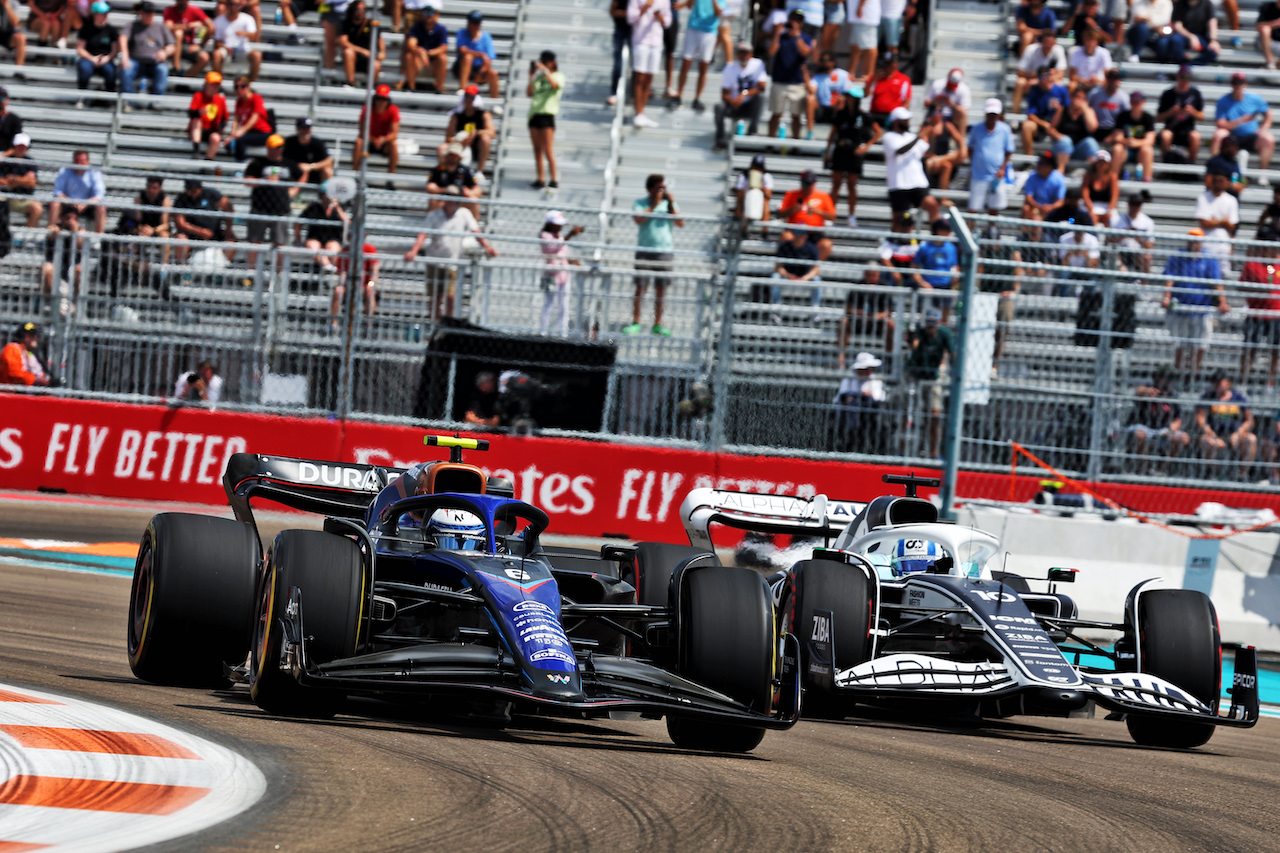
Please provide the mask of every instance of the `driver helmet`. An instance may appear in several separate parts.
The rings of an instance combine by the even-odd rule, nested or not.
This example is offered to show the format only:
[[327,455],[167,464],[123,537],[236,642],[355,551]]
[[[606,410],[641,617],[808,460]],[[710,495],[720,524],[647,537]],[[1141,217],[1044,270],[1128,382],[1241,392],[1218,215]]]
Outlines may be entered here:
[[905,538],[898,541],[892,552],[891,559],[891,564],[898,575],[927,571],[943,553],[937,543],[930,540],[915,538]]
[[484,550],[486,543],[486,530],[483,520],[471,512],[459,509],[447,508],[435,510],[427,525],[425,533],[428,539],[434,542],[437,547],[449,550],[462,550],[471,551]]

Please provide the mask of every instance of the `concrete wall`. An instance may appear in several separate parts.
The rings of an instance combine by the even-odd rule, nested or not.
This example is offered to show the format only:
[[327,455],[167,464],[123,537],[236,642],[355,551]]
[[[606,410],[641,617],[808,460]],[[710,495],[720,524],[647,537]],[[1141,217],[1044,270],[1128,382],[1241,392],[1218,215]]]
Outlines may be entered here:
[[[1183,587],[1189,538],[1128,519],[1109,521],[1088,514],[1070,517],[985,507],[962,507],[958,521],[998,535],[1009,555],[1006,570],[1029,577],[1045,577],[1050,566],[1079,568],[1076,584],[1058,588],[1076,600],[1082,619],[1121,621],[1124,598],[1133,586],[1146,578],[1162,577],[1170,587]],[[1280,534],[1255,532],[1223,539],[1210,593],[1218,614],[1223,641],[1253,645],[1268,651],[1280,651]]]

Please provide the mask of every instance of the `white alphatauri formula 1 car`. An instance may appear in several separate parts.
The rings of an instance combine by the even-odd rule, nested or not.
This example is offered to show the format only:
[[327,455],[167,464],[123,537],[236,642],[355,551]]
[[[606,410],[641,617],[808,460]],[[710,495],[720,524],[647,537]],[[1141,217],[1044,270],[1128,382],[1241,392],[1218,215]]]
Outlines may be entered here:
[[[1079,619],[1074,602],[1057,588],[1074,580],[1074,569],[1051,569],[1047,578],[1030,580],[1006,570],[1009,557],[992,534],[939,520],[935,505],[916,496],[917,486],[934,487],[938,480],[886,474],[885,482],[906,486],[906,496],[883,495],[865,504],[830,500],[821,495],[808,499],[696,489],[682,502],[681,517],[693,547],[712,551],[711,526],[717,524],[758,533],[820,538],[826,545],[770,578],[782,632],[799,637],[805,716],[844,716],[855,703],[935,702],[949,712],[986,718],[1024,714],[1062,717],[1093,702],[1112,712],[1108,719],[1124,720],[1135,742],[1146,745],[1188,748],[1206,743],[1217,725],[1250,727],[1259,719],[1255,649],[1237,650],[1230,708],[1220,710],[1222,659],[1217,617],[1210,598],[1198,591],[1163,588],[1158,578],[1137,584],[1128,594],[1121,624]],[[1081,637],[1113,633],[1113,645]]]

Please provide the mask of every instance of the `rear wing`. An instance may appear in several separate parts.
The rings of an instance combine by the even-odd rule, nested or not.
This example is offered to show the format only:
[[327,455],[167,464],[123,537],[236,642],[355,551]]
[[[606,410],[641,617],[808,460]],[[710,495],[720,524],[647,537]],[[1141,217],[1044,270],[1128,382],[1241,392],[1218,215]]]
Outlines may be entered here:
[[858,514],[865,505],[853,502],[831,500],[820,494],[812,498],[716,490],[707,487],[690,491],[681,506],[680,515],[691,545],[712,551],[710,525],[716,523],[742,530],[832,538],[838,535]]
[[265,498],[301,511],[347,518],[361,518],[381,490],[404,469],[358,464],[238,453],[232,455],[224,472],[223,485],[236,518],[243,522],[254,524],[250,498]]

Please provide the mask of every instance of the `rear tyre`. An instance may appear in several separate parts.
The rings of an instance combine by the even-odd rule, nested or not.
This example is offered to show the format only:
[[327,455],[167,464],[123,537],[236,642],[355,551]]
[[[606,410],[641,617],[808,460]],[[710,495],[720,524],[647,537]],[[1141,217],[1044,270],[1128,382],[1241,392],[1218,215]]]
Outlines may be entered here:
[[[772,702],[772,683],[776,654],[772,600],[760,576],[748,570],[718,566],[697,569],[687,575],[687,587],[680,603],[683,609],[678,670],[681,675],[739,701],[759,713],[769,713]],[[764,737],[763,728],[726,724],[722,722],[667,716],[667,730],[674,743],[685,748],[729,752],[750,752]]]
[[[1190,590],[1157,589],[1138,596],[1137,611],[1140,633],[1137,639],[1141,662],[1141,671],[1160,677],[1187,691],[1216,711],[1219,699],[1221,671],[1221,649],[1217,618],[1211,599],[1201,592]],[[1216,727],[1212,724],[1129,715],[1125,722],[1134,741],[1142,745],[1177,748],[1190,748],[1204,745],[1211,737]]]
[[228,519],[168,512],[153,517],[140,543],[130,595],[127,646],[130,666],[135,676],[155,684],[212,687],[228,686],[223,663],[242,664],[249,650],[254,604],[254,592],[260,557],[257,536],[252,526]]
[[637,604],[656,606],[667,606],[669,602],[669,590],[671,578],[677,566],[692,556],[710,553],[717,566],[720,562],[716,554],[688,545],[644,542],[638,544],[636,550],[634,577],[623,577],[637,589]]
[[855,567],[828,561],[807,560],[797,563],[791,574],[791,590],[782,607],[782,632],[795,634],[800,644],[800,666],[805,692],[802,708],[803,716],[813,718],[840,719],[851,713],[854,701],[833,692],[810,671],[811,655],[810,643],[816,638],[814,611],[830,611],[831,623],[828,627],[836,672],[867,661],[870,647],[871,596],[867,577]]
[[308,663],[319,664],[354,655],[357,647],[366,593],[361,555],[355,543],[345,537],[317,531],[290,530],[279,533],[273,544],[259,590],[259,601],[254,629],[250,672],[251,696],[260,708],[274,714],[290,716],[329,717],[336,713],[345,696],[338,691],[305,688],[279,667],[284,619],[291,586],[301,589],[303,628],[309,638],[307,642]]

